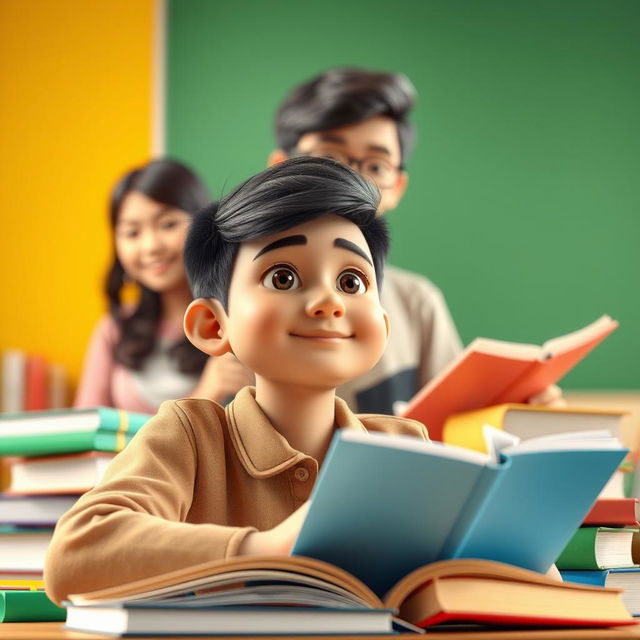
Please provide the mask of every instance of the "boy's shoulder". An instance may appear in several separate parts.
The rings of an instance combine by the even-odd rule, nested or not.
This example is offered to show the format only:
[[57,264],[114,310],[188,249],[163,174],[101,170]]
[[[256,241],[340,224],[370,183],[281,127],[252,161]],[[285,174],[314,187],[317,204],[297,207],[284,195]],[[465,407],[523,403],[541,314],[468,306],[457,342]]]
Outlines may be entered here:
[[145,426],[153,424],[159,428],[164,429],[171,428],[170,425],[194,434],[204,432],[210,435],[220,431],[226,423],[225,410],[222,406],[212,400],[197,398],[184,398],[176,400],[168,400],[162,403],[156,415]]
[[425,440],[429,440],[428,432],[426,428],[422,423],[411,419],[393,416],[377,414],[358,414],[357,417],[368,431],[380,432],[392,435],[406,435],[416,437]]

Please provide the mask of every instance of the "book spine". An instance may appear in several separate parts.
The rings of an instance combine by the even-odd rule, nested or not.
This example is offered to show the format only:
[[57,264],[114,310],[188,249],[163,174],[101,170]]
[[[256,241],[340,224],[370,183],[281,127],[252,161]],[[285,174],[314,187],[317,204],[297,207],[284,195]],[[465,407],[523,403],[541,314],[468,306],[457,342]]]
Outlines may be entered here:
[[17,349],[11,349],[2,352],[2,411],[6,413],[13,413],[23,411],[24,405],[26,356],[23,352]]
[[28,590],[0,590],[0,622],[31,622],[64,621],[66,617],[66,609],[59,607],[49,600],[45,592]]
[[609,571],[591,570],[561,570],[560,573],[564,582],[571,582],[596,586],[604,587]]
[[595,551],[596,539],[598,531],[598,527],[580,527],[567,544],[562,552],[556,561],[557,568],[561,570],[598,570]]
[[68,406],[68,383],[65,369],[60,363],[50,363],[48,369],[48,405],[50,409],[60,409]]
[[76,453],[94,450],[95,432],[76,432],[41,434],[34,436],[13,436],[0,439],[0,456],[22,456],[27,457],[51,455],[70,453]]
[[47,364],[44,358],[38,355],[29,355],[26,360],[25,389],[25,410],[30,411],[44,410],[48,408],[47,379]]
[[482,518],[485,507],[488,503],[492,493],[502,477],[502,466],[486,465],[481,475],[473,490],[470,494],[460,512],[460,516],[454,524],[445,544],[439,554],[437,559],[445,559],[465,556],[465,547],[467,540],[473,536],[475,522]]

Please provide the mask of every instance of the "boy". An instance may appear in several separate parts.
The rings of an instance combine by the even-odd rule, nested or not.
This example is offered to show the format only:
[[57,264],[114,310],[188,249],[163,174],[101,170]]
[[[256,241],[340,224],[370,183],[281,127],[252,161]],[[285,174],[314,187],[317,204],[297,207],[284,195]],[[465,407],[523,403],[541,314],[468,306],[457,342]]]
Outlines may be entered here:
[[[303,155],[332,158],[350,166],[375,182],[381,193],[378,213],[383,214],[396,208],[404,195],[408,182],[406,167],[414,143],[414,129],[408,118],[415,101],[415,89],[404,74],[371,71],[357,68],[335,68],[327,71],[293,89],[277,111],[275,125],[278,148],[270,154],[269,165],[282,161],[288,157]],[[386,350],[376,365],[365,374],[340,386],[336,392],[357,412],[400,413],[405,403],[460,353],[462,345],[441,291],[423,276],[387,265],[381,297],[382,305],[389,315],[391,330]],[[555,384],[528,401],[533,404],[560,406],[565,404],[560,390]]]
[[185,249],[186,268],[195,297],[185,316],[185,330],[190,340],[211,357],[232,353],[256,374],[256,389],[245,387],[225,409],[209,400],[189,399],[166,403],[113,462],[99,486],[86,494],[59,522],[47,555],[45,574],[48,595],[58,603],[70,593],[89,591],[196,564],[240,554],[288,554],[305,515],[305,505],[336,427],[404,434],[427,439],[426,428],[414,421],[384,416],[355,416],[335,394],[335,388],[371,368],[383,352],[390,327],[378,295],[388,243],[384,221],[375,215],[380,196],[374,186],[349,168],[331,160],[307,157],[287,160],[248,180],[215,206],[207,208],[195,218]]

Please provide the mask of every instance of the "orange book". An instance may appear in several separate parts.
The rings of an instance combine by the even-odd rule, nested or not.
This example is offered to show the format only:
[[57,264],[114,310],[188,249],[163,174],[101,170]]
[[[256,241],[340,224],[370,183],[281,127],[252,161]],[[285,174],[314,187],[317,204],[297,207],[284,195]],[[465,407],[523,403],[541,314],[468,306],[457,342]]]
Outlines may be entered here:
[[575,332],[550,340],[541,346],[508,342],[481,338],[475,340],[444,370],[420,390],[408,404],[402,416],[417,420],[426,425],[433,440],[442,440],[442,430],[447,417],[453,414],[505,403],[524,403],[531,397],[558,381],[578,362],[618,326],[617,322],[605,315],[593,323]]

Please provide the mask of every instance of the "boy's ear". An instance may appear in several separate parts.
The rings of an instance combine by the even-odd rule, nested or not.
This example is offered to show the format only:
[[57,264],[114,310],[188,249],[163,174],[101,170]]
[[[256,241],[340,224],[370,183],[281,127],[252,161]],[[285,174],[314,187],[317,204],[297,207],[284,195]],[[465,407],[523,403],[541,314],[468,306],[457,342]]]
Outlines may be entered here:
[[283,150],[279,149],[275,149],[269,154],[268,159],[267,166],[271,167],[284,161],[289,158],[288,154]]
[[199,298],[192,301],[185,312],[184,321],[184,330],[187,337],[192,344],[205,353],[211,356],[220,356],[232,350],[227,338],[225,330],[228,318],[221,303],[216,299]]

